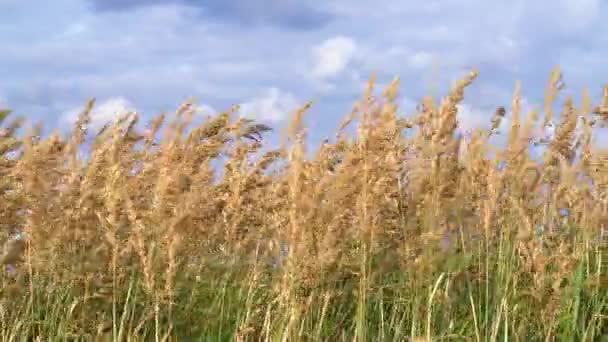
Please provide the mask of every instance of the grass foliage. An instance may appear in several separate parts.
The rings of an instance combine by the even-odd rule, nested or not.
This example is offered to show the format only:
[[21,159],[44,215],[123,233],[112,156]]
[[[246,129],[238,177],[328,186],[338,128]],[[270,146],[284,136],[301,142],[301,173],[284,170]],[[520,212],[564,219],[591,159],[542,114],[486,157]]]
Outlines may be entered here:
[[[593,131],[608,119],[608,87],[602,103],[594,107],[585,92],[580,105],[567,98],[551,141],[538,140],[538,132],[553,120],[552,105],[561,85],[558,68],[551,73],[542,110],[521,113],[518,84],[510,106],[497,109],[492,128],[459,135],[457,107],[478,72],[465,75],[438,104],[426,96],[413,115],[400,115],[395,104],[398,80],[375,96],[373,78],[333,138],[306,152],[304,115],[310,103],[293,113],[279,148],[266,149],[261,136],[271,128],[236,116],[234,108],[190,129],[195,106],[187,102],[170,117],[158,116],[143,131],[136,128],[139,116],[130,113],[93,135],[90,145],[87,139],[92,101],[87,104],[68,137],[55,133],[43,139],[38,125],[17,137],[22,118],[7,121],[8,111],[1,112],[0,133],[0,231],[6,241],[1,263],[16,266],[1,276],[0,341],[110,341],[421,341],[456,340],[491,341],[599,341],[607,335],[606,228],[608,221],[608,152],[592,145]],[[492,154],[488,141],[504,118],[510,123],[505,146]],[[532,156],[531,145],[546,144],[542,157]],[[86,160],[78,155],[84,145],[91,149]],[[22,240],[12,237],[17,231],[24,233]],[[221,158],[219,173],[213,168]]]

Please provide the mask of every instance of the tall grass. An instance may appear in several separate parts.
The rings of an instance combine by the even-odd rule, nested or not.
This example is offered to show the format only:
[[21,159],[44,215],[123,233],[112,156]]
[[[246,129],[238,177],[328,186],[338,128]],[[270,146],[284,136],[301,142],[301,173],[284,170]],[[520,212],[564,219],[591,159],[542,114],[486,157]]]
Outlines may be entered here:
[[[195,108],[187,102],[170,117],[158,116],[141,133],[136,127],[138,116],[130,113],[95,134],[86,162],[77,155],[87,138],[93,100],[86,105],[68,138],[55,133],[43,139],[37,126],[20,137],[15,133],[23,121],[18,118],[4,125],[0,139],[0,230],[7,240],[1,263],[16,267],[1,276],[0,333],[1,341],[107,340],[322,341],[429,341],[433,340],[598,341],[607,335],[606,228],[608,221],[608,152],[592,145],[593,128],[604,123],[608,112],[608,87],[601,105],[593,107],[585,91],[580,107],[567,99],[553,138],[547,142],[543,159],[530,155],[530,146],[539,142],[537,132],[553,118],[552,103],[559,89],[557,68],[550,77],[542,119],[539,112],[521,113],[518,83],[510,106],[497,109],[492,130],[474,130],[466,139],[458,133],[458,104],[463,100],[465,88],[478,76],[475,70],[455,84],[439,103],[426,96],[414,115],[400,116],[396,103],[398,80],[376,95],[373,77],[361,98],[337,130],[335,138],[321,144],[316,151],[306,151],[304,116],[310,102],[294,112],[281,147],[263,152],[262,135],[271,128],[236,116],[235,108],[215,116],[200,126],[189,129]],[[510,121],[507,143],[496,155],[489,155],[488,141],[503,118]],[[211,165],[220,158],[224,159],[219,177]],[[8,237],[18,231],[25,234],[22,240]],[[354,134],[346,134],[346,127],[354,125]],[[10,113],[3,112],[0,125]]]

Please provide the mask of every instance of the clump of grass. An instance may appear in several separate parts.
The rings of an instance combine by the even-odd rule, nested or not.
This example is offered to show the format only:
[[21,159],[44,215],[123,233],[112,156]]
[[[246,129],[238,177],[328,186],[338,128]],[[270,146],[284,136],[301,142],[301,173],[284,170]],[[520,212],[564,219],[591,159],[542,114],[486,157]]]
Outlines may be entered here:
[[[325,140],[313,154],[306,150],[305,113],[311,102],[295,110],[282,146],[263,152],[263,134],[272,128],[237,116],[234,107],[189,130],[195,107],[187,101],[172,116],[162,115],[149,121],[146,131],[137,130],[138,116],[130,112],[95,134],[87,160],[77,156],[89,133],[87,128],[94,101],[88,102],[68,137],[40,137],[40,125],[18,138],[19,117],[0,130],[0,229],[8,242],[1,262],[18,268],[2,277],[0,337],[5,340],[53,339],[178,340],[199,338],[225,340],[361,340],[428,341],[440,339],[507,340],[597,340],[606,334],[605,241],[599,239],[608,221],[606,152],[592,145],[593,127],[605,120],[602,109],[608,101],[608,91],[594,113],[587,94],[579,109],[567,98],[553,139],[548,142],[543,159],[530,155],[530,147],[537,142],[538,112],[521,113],[519,82],[510,108],[498,107],[490,129],[473,131],[466,139],[458,133],[458,105],[477,74],[475,70],[456,83],[439,104],[427,96],[413,115],[400,114],[396,105],[398,78],[376,96],[372,77],[362,97],[340,125],[334,140]],[[487,141],[504,119],[510,120],[507,145],[490,157]],[[551,104],[560,88],[558,68],[552,72],[546,96],[544,125],[552,120]],[[25,240],[10,239],[15,232],[24,232]],[[351,135],[344,132],[348,125],[357,125]],[[0,125],[10,112],[1,111]]]

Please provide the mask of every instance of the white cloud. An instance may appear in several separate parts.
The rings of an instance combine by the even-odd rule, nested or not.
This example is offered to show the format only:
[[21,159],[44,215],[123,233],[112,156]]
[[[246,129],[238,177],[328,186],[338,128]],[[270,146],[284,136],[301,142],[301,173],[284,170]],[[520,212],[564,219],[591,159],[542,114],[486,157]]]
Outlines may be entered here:
[[203,104],[196,106],[196,113],[200,115],[207,116],[211,116],[216,114],[217,112],[217,110],[211,106],[210,106],[206,104]]
[[344,71],[353,58],[357,48],[355,41],[351,38],[343,36],[337,36],[326,40],[322,43],[314,48],[313,54],[314,56],[314,64],[312,72],[315,77],[322,79],[334,77]]
[[479,45],[486,53],[478,59],[483,61],[500,64],[503,67],[512,70],[517,70],[521,68],[518,64],[525,42],[514,38],[509,35],[498,35],[495,37],[489,38],[479,43]]
[[425,51],[418,51],[409,57],[408,62],[409,66],[416,69],[422,69],[426,68],[430,66],[433,60],[434,55],[430,53]]
[[587,28],[599,17],[600,9],[600,0],[580,0],[576,1],[562,0],[557,2],[560,13],[562,16],[558,23],[562,28],[568,32],[576,32]]
[[[95,105],[91,112],[91,121],[89,127],[93,130],[99,129],[107,123],[113,122],[121,116],[130,112],[134,112],[134,106],[126,99],[122,97],[113,97]],[[79,114],[83,110],[83,106],[78,108],[75,108],[65,113],[63,117],[63,121],[69,124],[73,124],[76,120]]]
[[286,118],[293,110],[297,109],[298,103],[296,97],[290,93],[281,91],[281,90],[275,87],[270,87],[262,95],[247,102],[241,104],[239,112],[242,116],[258,120],[274,122],[279,122]]
[[201,104],[195,103],[193,105],[193,115],[192,119],[190,123],[191,127],[198,127],[199,125],[204,124],[206,120],[217,115],[217,114],[221,112],[214,107],[205,103]]
[[[457,117],[459,122],[459,126],[464,132],[472,130],[476,128],[488,128],[491,124],[490,120],[492,113],[485,113],[480,110],[469,105],[470,104],[463,103],[456,105],[458,112]],[[502,125],[500,126],[504,125],[504,119]]]
[[78,23],[71,24],[67,27],[63,33],[63,38],[67,38],[80,35],[85,33],[89,30],[89,26],[86,23],[82,22],[76,22]]
[[[461,103],[457,105],[459,126],[464,131],[471,130],[477,128],[489,128],[493,125],[491,121],[494,114],[495,109],[482,110],[479,108],[466,103]],[[521,124],[526,121],[531,110],[532,110],[532,106],[526,98],[521,98],[520,102],[519,119]],[[511,109],[510,104],[505,107],[506,111],[506,115],[504,116],[498,129],[503,134],[507,134],[509,128],[511,123]],[[536,129],[533,134],[539,134]],[[540,119],[541,114],[539,112],[538,114]]]

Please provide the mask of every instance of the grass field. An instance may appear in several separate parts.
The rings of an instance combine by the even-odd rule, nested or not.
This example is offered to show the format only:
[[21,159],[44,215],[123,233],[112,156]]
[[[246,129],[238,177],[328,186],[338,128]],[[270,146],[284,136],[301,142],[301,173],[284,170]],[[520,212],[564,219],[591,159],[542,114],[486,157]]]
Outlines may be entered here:
[[[551,107],[559,89],[557,68],[549,77],[545,103],[530,113],[520,112],[520,87],[516,85],[511,105],[496,110],[493,129],[472,131],[465,138],[458,133],[457,107],[477,72],[465,76],[438,102],[425,97],[415,114],[401,115],[395,104],[398,81],[379,92],[374,90],[374,78],[332,139],[312,151],[305,151],[307,104],[293,113],[280,148],[263,150],[263,135],[271,127],[235,117],[235,110],[219,113],[201,126],[189,128],[194,106],[186,103],[170,117],[158,116],[143,131],[136,128],[138,117],[132,114],[94,134],[86,162],[77,153],[87,140],[91,100],[66,138],[56,133],[42,139],[36,126],[17,136],[22,120],[2,113],[0,141],[0,230],[6,242],[2,262],[8,266],[1,278],[0,341],[166,341],[608,341],[608,286],[606,279],[608,204],[608,152],[592,145],[593,131],[608,120],[608,87],[602,103],[593,105],[585,91],[580,105],[566,99],[551,141],[542,142],[537,133],[556,116]],[[490,153],[488,141],[493,134],[505,134],[507,143],[496,153]],[[530,153],[532,144],[546,145],[540,158]],[[509,131],[496,132],[500,119],[509,121]],[[210,164],[222,157],[220,177]],[[21,231],[25,239],[9,237]]]

